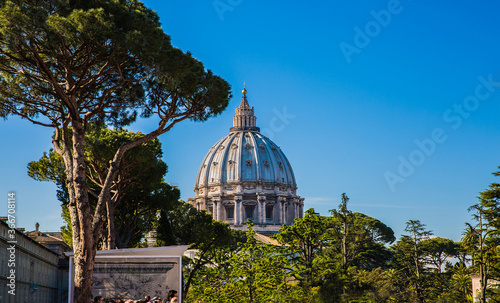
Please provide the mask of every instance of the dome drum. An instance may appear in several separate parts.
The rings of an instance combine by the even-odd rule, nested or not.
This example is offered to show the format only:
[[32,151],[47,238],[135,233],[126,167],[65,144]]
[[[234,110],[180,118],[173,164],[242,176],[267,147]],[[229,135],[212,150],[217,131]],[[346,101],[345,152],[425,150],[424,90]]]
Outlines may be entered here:
[[232,194],[234,195],[241,194],[254,193],[259,192],[267,194],[282,194],[295,195],[297,187],[292,185],[282,184],[274,182],[246,182],[230,181],[226,183],[213,183],[200,187],[196,187],[195,190],[196,196],[203,196],[207,197],[215,195],[228,195]]
[[214,219],[227,222],[234,228],[246,230],[245,223],[247,219],[251,219],[255,225],[255,230],[261,232],[274,233],[278,231],[283,224],[292,224],[294,218],[301,218],[303,213],[303,198],[275,196],[273,197],[248,195],[242,196],[214,197],[206,199],[190,199],[192,204],[199,209],[205,209],[214,216]]

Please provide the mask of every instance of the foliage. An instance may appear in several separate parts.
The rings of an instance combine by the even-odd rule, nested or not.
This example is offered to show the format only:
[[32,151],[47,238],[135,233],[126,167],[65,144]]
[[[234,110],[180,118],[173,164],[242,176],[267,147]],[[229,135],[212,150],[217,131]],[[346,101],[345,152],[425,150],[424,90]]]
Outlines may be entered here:
[[[385,283],[362,282],[361,277],[366,275],[370,270],[378,269],[382,271],[381,267],[386,267],[391,255],[384,245],[392,243],[395,239],[392,229],[376,219],[360,213],[354,213],[347,209],[348,197],[343,193],[342,202],[337,210],[331,210],[331,216],[327,217],[320,216],[311,209],[306,212],[303,219],[296,219],[293,225],[284,227],[280,234],[276,236],[280,243],[288,245],[288,257],[292,264],[292,274],[299,283],[298,285],[310,291],[316,290],[318,295],[318,302],[333,302],[366,296],[373,290],[371,285],[381,285]],[[379,279],[384,275],[378,274]]]
[[[63,158],[69,199],[68,208],[70,214],[75,262],[75,301],[88,302],[91,297],[93,265],[97,243],[100,239],[104,223],[101,219],[106,209],[112,213],[112,184],[116,181],[121,161],[126,152],[167,132],[176,124],[187,119],[203,121],[222,112],[227,106],[230,96],[228,83],[205,68],[201,62],[171,45],[169,36],[163,32],[157,14],[136,0],[61,1],[57,0],[2,0],[0,4],[0,117],[6,118],[11,115],[19,116],[41,126],[54,128],[55,134],[52,140],[55,152]],[[97,122],[121,128],[135,121],[139,115],[143,117],[154,117],[159,120],[157,128],[130,142],[124,144],[114,151],[112,159],[107,166],[105,178],[94,209],[90,205],[85,165],[86,151],[85,137],[91,123]]]
[[427,230],[424,223],[423,225],[419,220],[409,220],[406,224],[405,230],[408,234],[402,236],[401,238],[392,248],[394,254],[393,265],[401,274],[401,278],[404,279],[405,286],[410,288],[413,299],[419,302],[425,302],[424,286],[426,282],[425,275],[428,270],[426,266],[426,257],[423,244],[432,234],[432,232]]
[[228,283],[231,279],[231,272],[233,267],[230,261],[234,252],[226,247],[218,247],[215,251],[210,264],[202,267],[200,269],[196,274],[196,279],[187,296],[187,302],[215,302],[219,303],[230,302],[237,302],[238,297],[241,295],[235,287],[233,283]]
[[[395,274],[393,270],[385,270],[381,268],[375,268],[371,270],[363,270],[359,271],[352,277],[351,290],[346,298],[349,298],[345,301],[360,302],[399,302],[397,291],[394,278]],[[401,298],[404,296],[398,296]]]
[[[292,225],[286,226],[275,236],[280,245],[274,246],[258,243],[253,236],[255,233],[250,222],[246,242],[241,242],[235,247],[216,247],[210,259],[193,277],[193,284],[187,298],[187,302],[369,302],[377,303],[422,302],[446,303],[451,302],[473,302],[470,274],[476,270],[477,265],[469,266],[468,258],[463,256],[465,243],[477,243],[477,233],[471,236],[471,242],[464,238],[460,244],[447,239],[436,237],[419,220],[408,220],[405,232],[396,243],[387,248],[395,239],[392,229],[376,219],[363,214],[350,211],[347,207],[347,196],[343,195],[339,208],[331,211],[332,216],[322,216],[310,209],[306,211],[303,218],[297,218]],[[497,289],[489,288],[486,296],[495,302]],[[450,263],[458,256],[459,260],[454,264]]]
[[446,262],[448,260],[458,255],[460,247],[460,245],[452,240],[439,237],[434,237],[423,240],[421,244],[424,252],[427,264],[434,266],[437,272],[441,274],[443,266]]
[[320,266],[324,265],[319,262],[322,252],[322,248],[326,247],[328,243],[328,239],[325,232],[328,228],[326,218],[315,213],[313,209],[309,209],[305,213],[303,218],[295,219],[294,225],[284,226],[280,232],[276,237],[280,244],[288,246],[288,257],[293,265],[293,277],[300,283],[309,287],[320,285],[321,278],[318,274],[320,271]]
[[238,241],[244,241],[244,236],[243,232],[231,229],[228,224],[213,220],[212,216],[204,211],[200,211],[189,204],[179,200],[178,202],[173,204],[171,208],[162,210],[159,215],[158,221],[155,225],[157,233],[157,246],[180,245],[189,245],[189,249],[195,249],[196,253],[193,257],[185,259],[184,276],[185,280],[183,290],[184,295],[188,294],[191,285],[195,276],[200,269],[209,263],[215,258],[219,248],[236,249]]
[[[491,183],[488,189],[480,193],[479,198],[479,203],[472,205],[468,210],[473,212],[473,218],[476,224],[466,223],[466,230],[462,239],[463,245],[470,254],[473,263],[472,268],[473,272],[479,275],[480,283],[480,295],[479,302],[484,303],[490,300],[500,300],[500,294],[493,288],[488,286],[491,279],[500,280],[500,252],[499,248],[500,244],[500,183]],[[500,176],[500,172],[494,172],[493,175]]]
[[255,238],[256,234],[253,230],[251,221],[247,221],[248,230],[245,243],[239,243],[238,250],[232,251],[224,248],[218,249],[210,266],[206,266],[197,273],[197,281],[188,297],[189,302],[292,302],[298,297],[287,297],[292,294],[297,296],[298,292],[289,292],[292,287],[288,282],[287,261],[281,247],[260,243]]
[[470,271],[466,267],[461,264],[459,264],[453,268],[452,273],[449,290],[450,289],[451,297],[450,301],[463,302],[473,302],[472,293],[472,283],[470,275]]
[[394,233],[392,229],[377,219],[371,217],[361,213],[354,212],[349,214],[347,224],[349,233],[345,236],[342,231],[343,222],[338,219],[338,210],[331,210],[332,216],[329,217],[331,238],[338,243],[346,242],[345,253],[337,248],[336,252],[345,255],[346,268],[353,267],[361,269],[368,270],[380,267],[385,267],[390,257],[390,252],[386,249],[385,245],[390,244],[395,241]]
[[327,218],[329,228],[327,232],[327,236],[329,240],[329,244],[324,251],[330,260],[339,260],[342,264],[340,272],[342,279],[342,292],[344,298],[362,296],[363,291],[369,291],[360,285],[355,277],[359,275],[364,271],[386,267],[391,255],[385,245],[392,243],[395,239],[393,230],[378,220],[364,214],[350,211],[347,206],[349,199],[345,193],[342,194],[341,203],[338,208],[330,211],[331,216]]
[[[162,160],[161,142],[155,139],[132,149],[123,157],[121,169],[118,173],[118,180],[113,184],[114,198],[113,220],[115,244],[117,248],[135,247],[146,232],[153,229],[154,219],[158,210],[170,208],[179,198],[180,194],[178,189],[172,187],[163,181],[163,176],[167,171],[167,166]],[[112,159],[112,151],[124,143],[129,142],[142,135],[139,133],[135,133],[124,130],[112,130],[98,127],[94,125],[89,131],[85,141],[88,146],[86,160],[88,189],[93,193],[90,197],[91,206],[94,210],[103,184],[102,181],[106,173],[106,166]],[[58,185],[58,198],[62,203],[63,212],[62,216],[66,223],[62,228],[63,238],[71,245],[72,230],[68,207],[69,202],[63,159],[52,149],[37,161],[33,161],[28,164],[28,175],[36,180],[43,181],[52,181]],[[107,234],[103,234],[103,241],[106,242]]]
[[[264,245],[259,245],[252,239],[234,249],[218,249],[210,265],[202,268],[196,278],[196,287],[188,299],[192,302],[370,302],[378,303],[421,302],[447,303],[452,302],[500,302],[500,291],[490,283],[492,279],[499,280],[500,237],[500,185],[493,182],[488,189],[480,193],[479,202],[471,207],[475,224],[468,223],[461,242],[434,236],[420,220],[410,220],[406,223],[405,234],[387,249],[395,239],[392,230],[380,221],[363,214],[350,211],[347,206],[348,198],[344,193],[339,209],[330,210],[331,216],[322,216],[310,209],[306,211],[303,218],[296,219],[292,225],[284,226],[275,237],[281,245],[272,248],[271,260]],[[480,296],[473,299],[471,274],[478,274],[482,282]],[[257,275],[264,271],[266,279],[273,281],[259,284],[264,280]],[[276,291],[268,294],[266,285],[273,285]],[[258,300],[259,293],[266,294],[265,298]],[[274,277],[273,273],[279,273],[281,277]]]
[[272,245],[260,243],[255,239],[256,232],[252,229],[253,225],[251,221],[247,221],[248,228],[246,241],[240,245],[240,249],[233,256],[231,261],[234,267],[232,274],[236,281],[236,286],[242,293],[245,302],[252,302],[275,301],[286,286],[287,275],[285,270],[286,258]]

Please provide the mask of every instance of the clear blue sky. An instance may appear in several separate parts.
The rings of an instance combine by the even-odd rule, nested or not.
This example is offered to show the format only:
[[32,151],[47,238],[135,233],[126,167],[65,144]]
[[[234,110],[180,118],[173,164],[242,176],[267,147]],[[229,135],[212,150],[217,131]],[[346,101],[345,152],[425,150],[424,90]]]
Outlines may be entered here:
[[[305,205],[323,214],[338,206],[343,191],[349,196],[351,209],[377,218],[393,228],[399,237],[409,219],[420,220],[438,236],[459,240],[466,221],[470,221],[469,206],[477,202],[476,196],[496,179],[491,174],[500,164],[500,87],[491,83],[500,81],[499,3],[494,1],[471,2],[389,1],[264,1],[227,0],[213,1],[149,1],[145,4],[158,12],[165,32],[171,35],[173,44],[183,50],[189,51],[215,73],[223,77],[232,85],[234,98],[223,114],[204,123],[182,123],[161,137],[165,160],[170,168],[165,180],[181,188],[183,200],[192,197],[197,170],[205,154],[214,143],[229,132],[235,107],[240,103],[242,86],[245,81],[250,104],[255,107],[258,126],[282,148],[292,165],[298,184],[298,194],[306,198]],[[33,230],[36,221],[41,223],[41,230],[58,230],[62,223],[54,184],[32,181],[26,174],[27,162],[38,159],[49,148],[52,131],[15,118],[0,122],[0,192],[4,196],[0,214],[6,214],[8,190],[16,190],[18,198],[18,226]],[[129,129],[146,132],[157,122],[153,119],[135,123]]]

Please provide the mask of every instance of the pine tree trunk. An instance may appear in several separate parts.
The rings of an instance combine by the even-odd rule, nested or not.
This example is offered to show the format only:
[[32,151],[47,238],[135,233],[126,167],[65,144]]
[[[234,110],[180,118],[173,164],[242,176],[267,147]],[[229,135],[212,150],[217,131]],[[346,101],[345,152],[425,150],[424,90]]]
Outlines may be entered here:
[[75,255],[75,261],[74,292],[74,302],[80,302],[84,303],[91,302],[92,298],[92,290],[93,282],[92,280],[93,272],[95,251],[93,253],[92,236],[90,232],[82,232],[82,241],[78,245],[74,245]]
[[73,164],[72,183],[74,187],[74,203],[72,203],[76,208],[79,223],[73,231],[73,240],[75,263],[75,274],[74,281],[75,291],[74,302],[85,303],[91,301],[93,268],[94,264],[94,259],[97,247],[94,242],[93,228],[92,223],[92,213],[88,197],[88,190],[86,182],[85,149],[84,140],[85,132],[81,124],[72,122],[73,132]]

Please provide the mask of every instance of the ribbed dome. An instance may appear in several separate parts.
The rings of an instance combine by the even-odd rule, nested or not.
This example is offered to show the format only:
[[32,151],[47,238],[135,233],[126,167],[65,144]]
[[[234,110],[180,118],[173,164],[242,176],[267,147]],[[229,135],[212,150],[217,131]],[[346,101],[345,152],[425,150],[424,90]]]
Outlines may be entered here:
[[217,142],[210,150],[205,157],[202,163],[197,176],[195,188],[201,188],[212,184],[231,183],[257,182],[289,185],[296,188],[296,183],[292,168],[287,158],[278,146],[268,138],[264,136],[255,130],[235,130],[234,126],[232,132]]
[[248,91],[244,89],[241,103],[236,109],[229,135],[225,136],[214,145],[205,156],[198,173],[194,190],[196,197],[187,199],[189,203],[199,210],[206,210],[216,220],[227,222],[232,228],[246,230],[245,223],[248,218],[255,223],[254,230],[266,234],[276,234],[284,224],[293,224],[294,218],[303,218],[304,199],[296,194],[297,187],[295,177],[289,161],[279,147],[268,138],[262,135],[256,124],[256,118],[254,114],[254,108],[249,105],[246,95]]

